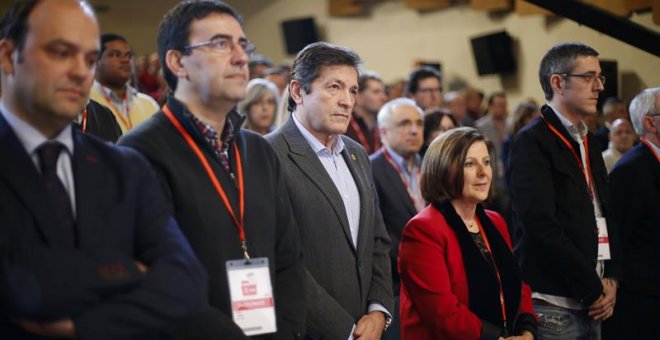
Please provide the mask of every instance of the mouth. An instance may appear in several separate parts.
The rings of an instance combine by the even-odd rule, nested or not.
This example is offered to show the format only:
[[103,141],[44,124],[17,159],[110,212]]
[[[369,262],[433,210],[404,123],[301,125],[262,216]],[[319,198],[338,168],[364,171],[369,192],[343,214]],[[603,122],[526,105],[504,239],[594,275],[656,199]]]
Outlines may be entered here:
[[76,96],[81,98],[86,96],[86,93],[83,91],[78,89],[72,88],[64,88],[66,89],[61,89],[60,92],[64,93],[64,94]]
[[347,120],[350,116],[349,114],[345,113],[335,113],[331,116],[346,118]]

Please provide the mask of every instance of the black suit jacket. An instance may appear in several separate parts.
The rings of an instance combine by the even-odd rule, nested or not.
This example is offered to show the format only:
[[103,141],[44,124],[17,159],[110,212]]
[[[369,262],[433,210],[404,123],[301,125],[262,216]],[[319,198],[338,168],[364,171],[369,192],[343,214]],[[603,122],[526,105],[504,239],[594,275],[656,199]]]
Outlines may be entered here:
[[619,160],[609,176],[610,181],[609,185],[611,206],[610,210],[611,218],[620,228],[623,257],[623,265],[622,286],[635,291],[660,297],[660,251],[658,247],[660,240],[660,163],[645,143],[639,143]]
[[[85,109],[87,110],[87,119],[85,133],[95,136],[107,142],[116,143],[122,133],[120,126],[119,126],[115,117],[111,110],[105,106],[91,99],[90,100]],[[73,126],[80,130],[82,129],[81,125],[75,122]]]
[[295,124],[292,117],[283,126],[265,137],[275,150],[282,164],[285,183],[289,190],[291,205],[300,229],[301,241],[307,272],[306,290],[307,296],[307,329],[309,337],[315,339],[343,339],[348,337],[354,324],[366,313],[369,303],[379,303],[391,313],[393,304],[389,258],[390,242],[383,224],[369,162],[364,148],[346,136],[340,135],[345,145],[342,155],[352,175],[360,195],[360,218],[357,247],[353,245],[349,224],[343,201],[338,190],[319,159]]
[[[513,212],[513,227],[516,244],[514,250],[522,269],[524,281],[531,286],[533,291],[576,299],[588,307],[602,294],[602,284],[595,270],[597,258],[597,230],[593,205],[583,173],[569,148],[552,132],[540,116],[515,136],[512,144],[507,173],[507,178],[511,193]],[[590,132],[588,136],[589,154],[594,185],[603,213],[607,217],[607,198],[606,171],[599,146]],[[620,259],[618,231],[614,223],[607,221],[612,260],[605,261],[605,277],[618,277],[620,272]],[[547,122],[556,128],[580,155],[579,146],[564,127],[556,113],[548,106],[544,106],[541,111]]]
[[[75,185],[77,248],[62,246],[58,232],[50,226],[53,212],[46,198],[44,182],[36,167],[8,123],[0,116],[0,199],[0,339],[37,339],[13,325],[11,318],[23,318],[45,322],[66,318],[73,319],[79,337],[83,339],[114,339],[145,338],[172,331],[182,319],[203,309],[207,276],[180,231],[155,177],[147,162],[134,151],[111,146],[73,130],[74,150],[72,164]],[[140,261],[148,267],[146,275],[139,272],[134,261]]]
[[392,245],[390,251],[391,266],[394,296],[399,296],[400,280],[397,264],[401,234],[408,221],[417,214],[414,204],[398,172],[386,159],[382,149],[370,156],[374,182],[378,193],[380,208],[383,217],[384,223],[390,237]]
[[[156,170],[168,197],[174,205],[177,220],[209,275],[209,302],[212,308],[207,314],[188,320],[179,335],[184,339],[222,339],[245,338],[239,327],[233,322],[229,289],[225,266],[226,261],[240,259],[243,255],[237,230],[232,219],[199,160],[179,132],[161,111],[122,137],[118,144],[133,147],[146,156]],[[243,118],[233,111],[226,117],[233,122],[235,138],[234,142],[238,146],[243,166],[245,191],[245,217],[244,224],[249,252],[252,257],[268,257],[277,317],[278,334],[262,336],[268,338],[289,339],[303,336],[305,323],[304,271],[299,245],[297,226],[293,218],[280,164],[272,148],[261,136],[241,128]],[[171,96],[166,104],[190,134],[204,154],[226,193],[235,213],[239,211],[238,191],[232,179],[223,169],[219,159],[189,118],[184,116],[185,105]],[[233,147],[229,147],[229,156],[233,169],[236,169]]]

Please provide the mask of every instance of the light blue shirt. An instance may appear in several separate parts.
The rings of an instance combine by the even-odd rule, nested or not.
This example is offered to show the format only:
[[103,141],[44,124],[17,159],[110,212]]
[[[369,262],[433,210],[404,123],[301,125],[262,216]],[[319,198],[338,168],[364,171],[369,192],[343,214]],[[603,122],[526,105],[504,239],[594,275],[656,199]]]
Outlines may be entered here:
[[416,153],[414,157],[412,169],[409,169],[409,164],[406,160],[387,145],[384,145],[389,155],[401,171],[401,175],[405,178],[408,192],[413,199],[415,208],[417,212],[421,211],[425,207],[425,203],[422,197],[419,182],[421,157]]
[[40,172],[39,159],[36,149],[44,143],[50,141],[55,141],[59,142],[65,146],[62,150],[60,154],[56,165],[57,169],[57,174],[69,196],[72,206],[72,212],[74,217],[76,216],[75,189],[71,158],[74,151],[74,145],[72,136],[71,125],[67,125],[56,137],[50,140],[39,131],[7,109],[2,102],[0,104],[0,111],[2,115],[12,129],[30,157],[38,171]]
[[335,185],[341,196],[343,201],[349,224],[352,239],[354,248],[357,248],[358,235],[360,216],[360,196],[357,186],[345,161],[341,154],[345,146],[342,140],[338,135],[330,149],[326,147],[303,126],[294,113],[293,118],[296,125],[315,153]]
[[[296,126],[308,143],[319,159],[341,195],[348,218],[353,246],[357,248],[360,214],[360,197],[358,189],[349,168],[341,154],[345,146],[343,141],[338,135],[330,149],[324,145],[306,129],[298,119],[295,112],[291,115]],[[370,303],[368,307],[368,312],[379,311],[391,318],[391,315],[384,306],[378,303]],[[351,340],[353,339],[354,326],[347,338]]]

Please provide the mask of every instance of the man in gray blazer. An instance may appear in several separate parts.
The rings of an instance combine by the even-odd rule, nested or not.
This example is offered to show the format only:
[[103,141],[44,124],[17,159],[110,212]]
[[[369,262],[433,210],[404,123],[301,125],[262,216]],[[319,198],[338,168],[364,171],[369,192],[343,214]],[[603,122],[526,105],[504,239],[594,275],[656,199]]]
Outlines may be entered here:
[[309,45],[299,53],[293,64],[290,88],[289,107],[293,112],[286,124],[266,137],[273,146],[282,163],[294,213],[299,225],[307,275],[307,323],[308,339],[379,339],[390,321],[393,301],[389,258],[390,242],[382,220],[367,154],[359,144],[342,135],[347,129],[358,89],[359,56],[350,49],[321,42]]

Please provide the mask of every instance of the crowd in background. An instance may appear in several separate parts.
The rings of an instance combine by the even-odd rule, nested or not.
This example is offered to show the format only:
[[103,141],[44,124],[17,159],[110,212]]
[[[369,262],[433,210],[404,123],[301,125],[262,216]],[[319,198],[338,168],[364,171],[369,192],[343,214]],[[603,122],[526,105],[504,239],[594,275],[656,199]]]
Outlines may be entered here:
[[539,80],[547,102],[523,101],[510,108],[506,92],[468,87],[446,91],[442,74],[430,66],[416,66],[404,80],[386,84],[376,72],[363,70],[361,57],[351,48],[318,41],[300,51],[291,65],[275,65],[244,36],[239,14],[219,0],[183,1],[166,13],[159,28],[157,53],[135,57],[128,38],[112,33],[101,34],[92,8],[82,0],[18,1],[3,18],[0,39],[0,155],[10,161],[0,171],[0,337],[20,339],[48,338],[121,339],[166,336],[180,339],[255,338],[274,339],[480,339],[496,340],[649,338],[660,313],[657,240],[660,182],[660,89],[648,88],[628,103],[608,97],[599,109],[596,102],[606,85],[596,50],[583,43],[560,43],[547,50],[540,63]]

